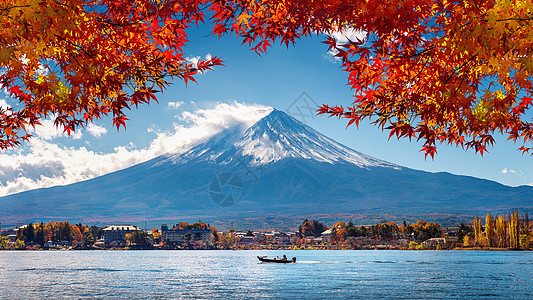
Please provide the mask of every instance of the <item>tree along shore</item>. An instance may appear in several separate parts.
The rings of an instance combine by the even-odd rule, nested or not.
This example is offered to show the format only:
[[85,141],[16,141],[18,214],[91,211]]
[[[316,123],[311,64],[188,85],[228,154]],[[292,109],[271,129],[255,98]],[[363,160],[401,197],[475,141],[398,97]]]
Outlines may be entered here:
[[124,235],[123,239],[107,243],[103,243],[104,227],[53,221],[45,223],[31,223],[9,231],[2,231],[0,238],[0,250],[102,250],[106,249],[123,250],[148,250],[155,249],[170,250],[174,249],[205,250],[229,249],[242,250],[342,250],[350,249],[371,250],[474,250],[493,251],[516,250],[533,250],[533,237],[527,211],[521,218],[517,210],[506,215],[501,214],[494,218],[489,212],[483,219],[476,215],[472,223],[443,228],[439,224],[420,220],[411,224],[404,222],[400,225],[394,222],[382,222],[372,225],[355,226],[352,221],[340,221],[330,226],[315,220],[304,220],[296,232],[272,231],[255,231],[251,230],[239,232],[234,230],[220,231],[215,227],[201,221],[191,224],[184,222],[175,225],[173,229],[195,230],[200,229],[211,230],[210,238],[202,240],[189,235],[186,240],[179,242],[171,242],[163,238],[161,230],[153,229],[148,231],[139,229]]

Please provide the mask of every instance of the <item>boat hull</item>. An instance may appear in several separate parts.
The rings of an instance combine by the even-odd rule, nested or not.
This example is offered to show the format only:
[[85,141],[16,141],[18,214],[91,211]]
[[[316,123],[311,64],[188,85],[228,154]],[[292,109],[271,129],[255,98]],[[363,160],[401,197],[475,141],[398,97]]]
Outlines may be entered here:
[[294,263],[296,262],[296,258],[294,257],[291,259],[293,260],[273,259],[260,256],[257,256],[257,257],[261,262],[274,263]]

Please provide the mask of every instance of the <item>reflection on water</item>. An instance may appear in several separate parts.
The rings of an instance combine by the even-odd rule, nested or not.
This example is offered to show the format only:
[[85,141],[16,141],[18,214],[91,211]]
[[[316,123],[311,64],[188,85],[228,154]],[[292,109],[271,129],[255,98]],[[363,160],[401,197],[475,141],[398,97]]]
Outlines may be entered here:
[[[0,298],[142,298],[146,299],[163,298],[280,298],[302,299],[319,298],[476,298],[533,298],[533,252],[432,251],[64,251],[14,252],[0,252]],[[296,264],[279,264],[259,263],[256,255],[279,256],[284,254],[298,259]]]

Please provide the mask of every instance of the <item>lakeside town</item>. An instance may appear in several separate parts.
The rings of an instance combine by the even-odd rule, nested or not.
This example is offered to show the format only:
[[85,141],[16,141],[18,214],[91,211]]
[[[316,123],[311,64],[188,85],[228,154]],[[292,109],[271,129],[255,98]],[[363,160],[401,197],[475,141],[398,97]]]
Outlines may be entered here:
[[352,221],[340,221],[330,226],[314,220],[305,220],[298,227],[298,231],[256,230],[236,231],[232,229],[225,231],[221,231],[205,222],[199,221],[195,223],[181,222],[172,226],[163,223],[159,229],[145,230],[133,225],[111,225],[102,227],[53,221],[45,223],[32,223],[0,231],[0,250],[103,250],[107,249],[122,250],[147,250],[151,249],[172,250],[194,249],[201,250],[231,249],[236,250],[258,249],[309,250],[315,249],[334,250],[339,249],[370,250],[470,250],[533,250],[533,239],[528,213],[520,216],[518,211],[493,217],[489,212],[484,218],[475,215],[473,222],[456,226],[442,227],[438,224],[420,220],[409,225],[404,221],[400,226],[395,222],[382,222],[372,225],[355,226]]

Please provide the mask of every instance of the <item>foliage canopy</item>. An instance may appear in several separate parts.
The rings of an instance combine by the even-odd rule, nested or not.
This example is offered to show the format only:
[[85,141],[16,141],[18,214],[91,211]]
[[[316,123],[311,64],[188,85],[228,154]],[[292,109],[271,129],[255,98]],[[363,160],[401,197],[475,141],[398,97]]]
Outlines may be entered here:
[[221,63],[216,57],[194,65],[186,62],[183,50],[187,39],[186,28],[210,18],[214,35],[236,34],[257,53],[265,52],[274,43],[291,44],[300,38],[315,34],[328,34],[349,29],[364,32],[364,38],[339,44],[329,35],[325,42],[342,61],[342,69],[348,73],[348,83],[355,93],[354,103],[348,107],[324,105],[317,112],[347,119],[349,126],[367,119],[397,138],[413,138],[425,142],[422,151],[433,158],[438,143],[454,144],[483,154],[494,141],[493,134],[500,133],[521,144],[520,151],[529,152],[533,149],[533,124],[525,118],[532,104],[533,3],[525,0],[373,0],[363,1],[341,0],[310,1],[268,0],[201,1],[183,0],[63,0],[6,0],[0,7],[2,26],[0,30],[0,85],[19,101],[21,106],[0,109],[0,148],[15,146],[28,137],[25,128],[37,125],[42,117],[53,116],[56,124],[69,132],[96,118],[111,114],[117,127],[124,126],[125,109],[155,100],[155,95],[168,85],[166,78],[179,78],[187,82],[196,74]]

